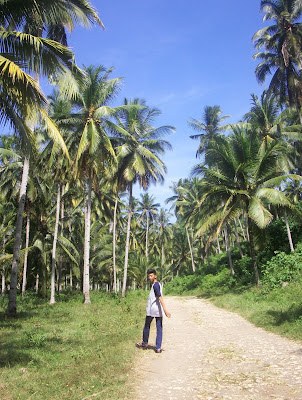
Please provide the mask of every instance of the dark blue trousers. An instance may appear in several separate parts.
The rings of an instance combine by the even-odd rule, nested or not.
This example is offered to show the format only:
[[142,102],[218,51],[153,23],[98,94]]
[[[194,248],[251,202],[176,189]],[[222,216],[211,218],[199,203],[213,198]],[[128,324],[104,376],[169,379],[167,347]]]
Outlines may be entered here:
[[[157,330],[156,341],[156,350],[161,349],[162,339],[162,317],[155,317],[156,319],[156,326]],[[152,321],[154,317],[148,316],[146,316],[145,325],[143,331],[143,344],[147,345],[148,343],[150,330],[150,326]]]

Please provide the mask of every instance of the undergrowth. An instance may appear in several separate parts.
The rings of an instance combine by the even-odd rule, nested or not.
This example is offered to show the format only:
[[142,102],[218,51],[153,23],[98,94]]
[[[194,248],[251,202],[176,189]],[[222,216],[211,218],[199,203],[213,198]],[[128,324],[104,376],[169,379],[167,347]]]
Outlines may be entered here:
[[126,384],[134,354],[134,342],[140,336],[145,312],[146,294],[140,291],[131,292],[123,301],[119,296],[91,292],[91,305],[83,305],[83,297],[80,293],[60,294],[55,305],[51,306],[36,296],[27,294],[24,300],[18,299],[18,307],[19,313],[17,319],[7,319],[4,314],[6,303],[2,303],[0,318],[0,398],[4,400],[49,400],[70,399],[75,400],[87,398],[110,399],[125,398]]

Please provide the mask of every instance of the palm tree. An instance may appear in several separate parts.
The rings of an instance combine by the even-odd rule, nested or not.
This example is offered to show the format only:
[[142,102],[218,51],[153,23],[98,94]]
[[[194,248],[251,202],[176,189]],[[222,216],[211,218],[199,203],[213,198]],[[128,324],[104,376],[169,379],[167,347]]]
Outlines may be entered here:
[[156,129],[151,125],[153,121],[160,113],[159,109],[146,107],[145,102],[139,99],[135,99],[129,101],[125,99],[124,105],[115,116],[116,126],[112,126],[112,130],[120,142],[116,149],[117,153],[119,169],[122,173],[124,185],[128,187],[129,193],[129,203],[125,252],[124,275],[122,292],[122,296],[125,297],[127,281],[127,274],[130,234],[130,230],[132,211],[132,192],[133,184],[137,182],[146,190],[151,183],[162,182],[166,168],[163,162],[159,157],[164,152],[166,148],[170,148],[170,144],[165,140],[161,139],[162,136],[171,133],[174,128],[170,126],[162,126]]
[[158,211],[158,207],[160,207],[160,203],[154,203],[155,199],[153,196],[149,196],[148,192],[145,194],[141,194],[141,201],[139,201],[138,206],[138,210],[141,214],[141,218],[146,218],[146,241],[145,254],[147,261],[148,259],[148,239],[149,227],[149,223],[153,221],[155,215],[157,215]]
[[[254,269],[256,284],[259,285],[259,275],[255,252],[254,233],[256,227],[263,229],[272,221],[273,215],[269,209],[269,205],[282,206],[290,209],[294,209],[293,205],[282,192],[275,188],[288,179],[301,180],[302,177],[295,175],[285,175],[283,170],[277,170],[278,164],[277,160],[286,152],[286,147],[278,141],[273,141],[266,146],[259,139],[255,133],[247,128],[233,127],[233,134],[228,138],[219,138],[216,142],[212,143],[206,154],[206,165],[199,165],[194,168],[194,173],[202,176],[201,184],[204,192],[198,205],[194,211],[195,218],[199,218],[198,235],[212,227],[216,227],[216,232],[220,231],[225,223],[241,215],[243,209],[247,217],[250,246]],[[213,211],[205,215],[207,209]]]
[[192,118],[188,123],[190,127],[198,132],[204,132],[194,135],[189,136],[192,139],[196,139],[200,141],[196,154],[196,157],[202,154],[207,149],[209,145],[216,137],[220,136],[222,131],[225,131],[228,127],[228,125],[219,125],[226,119],[230,117],[228,115],[222,116],[221,107],[216,105],[214,106],[205,106],[202,117],[202,121]]
[[90,245],[91,203],[92,185],[97,183],[100,180],[99,175],[101,171],[104,174],[106,168],[110,169],[113,165],[115,161],[115,154],[110,140],[104,127],[107,118],[115,111],[107,105],[117,92],[121,80],[120,78],[108,79],[112,69],[107,70],[102,66],[90,66],[84,68],[86,75],[84,82],[79,87],[78,97],[75,102],[75,109],[65,120],[61,119],[61,124],[69,124],[71,119],[73,121],[74,131],[71,142],[71,146],[77,148],[74,166],[76,176],[81,179],[84,188],[85,210],[85,231],[84,254],[83,289],[85,297],[85,303],[90,303],[89,288],[89,263]]
[[262,60],[256,68],[256,76],[261,84],[269,74],[273,74],[269,87],[270,92],[278,93],[281,104],[289,102],[290,106],[295,106],[299,112],[301,120],[301,100],[302,88],[300,72],[301,68],[302,24],[298,22],[302,12],[302,5],[300,1],[292,0],[262,0],[260,5],[261,11],[265,12],[264,21],[269,20],[274,20],[274,24],[264,28],[255,33],[253,39],[256,49],[264,48],[264,51],[256,53],[253,58]]

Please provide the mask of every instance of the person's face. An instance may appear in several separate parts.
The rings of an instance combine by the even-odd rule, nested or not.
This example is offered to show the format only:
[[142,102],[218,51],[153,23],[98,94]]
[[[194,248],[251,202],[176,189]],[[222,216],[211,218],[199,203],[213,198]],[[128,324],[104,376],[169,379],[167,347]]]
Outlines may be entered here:
[[154,282],[156,279],[157,275],[153,273],[149,273],[151,274],[147,274],[149,275],[147,276],[149,281],[152,283],[154,283]]

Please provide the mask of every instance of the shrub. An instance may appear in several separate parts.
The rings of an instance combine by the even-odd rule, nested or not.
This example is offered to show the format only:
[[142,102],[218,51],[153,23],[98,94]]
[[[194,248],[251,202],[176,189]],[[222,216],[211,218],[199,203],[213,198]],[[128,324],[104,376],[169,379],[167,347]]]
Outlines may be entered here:
[[297,246],[296,251],[289,254],[282,252],[276,251],[274,256],[271,260],[266,263],[263,273],[262,283],[267,289],[271,289],[281,287],[283,282],[289,282],[302,279],[302,248],[301,244]]

